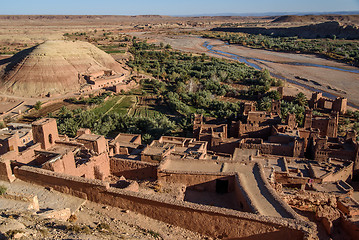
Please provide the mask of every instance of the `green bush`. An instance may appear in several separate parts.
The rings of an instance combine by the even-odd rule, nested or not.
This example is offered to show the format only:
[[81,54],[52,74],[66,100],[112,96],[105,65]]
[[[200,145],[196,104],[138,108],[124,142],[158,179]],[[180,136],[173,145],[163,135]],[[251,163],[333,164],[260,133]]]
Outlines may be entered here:
[[41,109],[42,103],[41,101],[37,101],[34,106],[35,109],[37,110]]
[[0,185],[0,195],[2,195],[6,193],[7,189],[8,188],[2,185]]

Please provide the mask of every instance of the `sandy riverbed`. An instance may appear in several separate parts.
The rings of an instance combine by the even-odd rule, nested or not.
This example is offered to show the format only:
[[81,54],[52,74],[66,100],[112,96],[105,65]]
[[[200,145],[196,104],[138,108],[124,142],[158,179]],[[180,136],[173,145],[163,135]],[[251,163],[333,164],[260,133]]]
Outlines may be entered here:
[[[150,39],[155,39],[159,42],[169,43],[174,48],[182,51],[202,53],[206,53],[211,56],[220,57],[217,55],[209,52],[203,45],[206,40],[215,47],[213,49],[231,53],[250,58],[258,58],[272,62],[250,60],[248,61],[254,63],[262,68],[266,68],[273,73],[289,79],[294,80],[307,85],[330,93],[337,96],[347,97],[349,102],[359,106],[359,74],[357,73],[347,72],[331,69],[320,68],[311,66],[299,66],[286,64],[295,62],[300,63],[306,63],[323,65],[333,67],[341,68],[349,70],[357,70],[359,69],[346,64],[318,57],[314,55],[304,54],[298,54],[278,52],[256,49],[235,45],[227,45],[223,42],[218,40],[204,39],[193,36],[175,36],[173,37],[157,35],[144,34],[143,37],[147,37]],[[300,90],[304,91],[308,96],[310,91],[306,90],[301,87],[295,86]],[[308,81],[297,80],[296,77],[307,79]]]

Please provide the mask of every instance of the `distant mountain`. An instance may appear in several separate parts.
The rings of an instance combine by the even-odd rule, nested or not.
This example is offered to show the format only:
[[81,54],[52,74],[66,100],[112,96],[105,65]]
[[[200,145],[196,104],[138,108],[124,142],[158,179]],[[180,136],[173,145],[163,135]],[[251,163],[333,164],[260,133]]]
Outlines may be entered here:
[[359,11],[340,11],[336,12],[274,12],[254,13],[224,13],[208,14],[204,14],[184,15],[174,15],[172,16],[181,17],[191,17],[210,16],[257,16],[255,17],[262,16],[275,16],[292,15],[296,15],[300,16],[307,15],[358,15]]

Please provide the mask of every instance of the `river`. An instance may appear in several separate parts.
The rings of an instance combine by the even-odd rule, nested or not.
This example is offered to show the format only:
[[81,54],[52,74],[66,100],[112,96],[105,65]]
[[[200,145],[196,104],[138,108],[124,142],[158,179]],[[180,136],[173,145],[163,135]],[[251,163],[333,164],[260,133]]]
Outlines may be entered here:
[[[279,63],[264,59],[249,57],[247,57],[236,54],[215,49],[213,45],[211,45],[208,41],[204,41],[203,45],[210,53],[214,54],[241,62],[247,64],[247,65],[259,70],[264,69],[257,64],[256,64],[248,60],[251,60],[260,63],[264,63],[268,62],[273,63]],[[280,62],[280,64],[293,65],[300,66],[313,67],[324,70],[328,69],[345,72],[354,73],[359,73],[359,70],[353,69],[347,69],[339,67],[328,66],[319,64],[308,63],[304,62]],[[315,91],[322,92],[323,96],[332,99],[334,99],[338,96],[333,94],[314,87],[310,86],[298,81],[281,76],[272,72],[270,72],[272,76],[300,86],[305,88],[311,91]],[[355,108],[359,108],[359,106],[353,103],[349,102],[348,101],[348,105]]]

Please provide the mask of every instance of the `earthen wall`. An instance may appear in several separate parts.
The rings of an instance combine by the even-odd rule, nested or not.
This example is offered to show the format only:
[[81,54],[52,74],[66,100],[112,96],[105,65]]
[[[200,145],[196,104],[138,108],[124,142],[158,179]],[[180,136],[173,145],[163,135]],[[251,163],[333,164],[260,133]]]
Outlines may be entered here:
[[127,160],[116,158],[111,158],[110,160],[110,164],[111,174],[118,177],[123,176],[127,179],[137,179],[141,180],[146,179],[157,179],[157,164],[153,164],[139,161],[131,160]]
[[345,167],[337,172],[329,175],[323,178],[322,182],[333,182],[342,180],[345,181],[349,180],[349,182],[352,178],[353,172],[353,163],[350,163],[350,165]]
[[201,191],[207,191],[216,192],[216,180],[219,179],[224,180],[228,180],[228,188],[229,192],[234,191],[234,174],[225,174],[203,173],[192,173],[194,172],[188,173],[183,172],[167,171],[163,171],[159,170],[157,174],[159,181],[173,183],[180,183],[194,190]]
[[14,169],[16,177],[22,180],[53,188],[58,191],[71,194],[88,200],[121,208],[130,210],[167,223],[172,224],[213,237],[231,238],[266,239],[270,240],[281,239],[289,239],[293,240],[306,239],[312,239],[312,235],[315,230],[315,226],[309,223],[303,221],[263,216],[242,212],[185,202],[173,200],[167,200],[154,196],[148,196],[143,194],[126,191],[120,189],[110,188],[108,184],[98,180],[91,180],[55,173],[50,171],[23,166],[23,167]]

